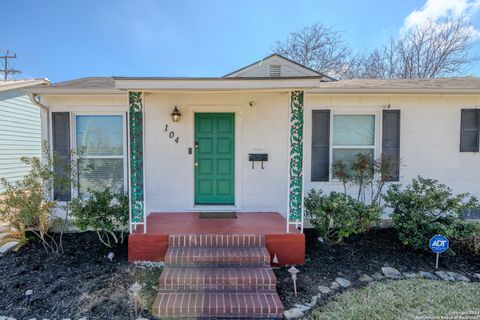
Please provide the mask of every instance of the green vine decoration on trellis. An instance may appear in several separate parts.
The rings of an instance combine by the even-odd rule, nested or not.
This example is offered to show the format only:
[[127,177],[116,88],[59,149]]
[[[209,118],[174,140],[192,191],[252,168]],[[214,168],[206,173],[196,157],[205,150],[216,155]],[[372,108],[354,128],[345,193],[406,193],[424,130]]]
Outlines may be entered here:
[[144,222],[144,203],[143,158],[143,115],[142,96],[141,92],[129,92],[129,116],[130,150],[130,172],[131,179],[130,183],[131,193],[131,212],[132,222],[140,223]]
[[294,91],[291,93],[290,114],[290,143],[289,166],[289,222],[300,222],[302,214],[302,207],[303,167],[303,105],[304,95],[303,91]]

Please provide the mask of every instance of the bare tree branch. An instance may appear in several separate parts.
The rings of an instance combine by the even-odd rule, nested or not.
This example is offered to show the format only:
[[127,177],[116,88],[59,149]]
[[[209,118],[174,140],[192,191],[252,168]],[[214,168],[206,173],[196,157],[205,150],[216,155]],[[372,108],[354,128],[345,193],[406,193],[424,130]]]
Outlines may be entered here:
[[361,78],[430,78],[444,76],[460,75],[465,73],[473,63],[479,61],[479,56],[469,54],[475,41],[475,31],[465,19],[448,18],[438,22],[432,21],[425,25],[418,26],[408,31],[396,40],[392,39],[385,45],[379,49],[374,50],[365,60],[365,73]]
[[367,78],[429,78],[443,76],[461,75],[466,73],[471,65],[480,61],[480,56],[471,54],[471,50],[476,39],[475,30],[467,20],[462,18],[447,18],[436,22],[432,21],[424,25],[420,25],[407,31],[396,39],[391,39],[381,47],[366,55],[354,54],[342,38],[342,33],[335,30],[331,27],[326,27],[321,24],[309,26],[292,33],[283,41],[277,41],[273,47],[273,51],[308,67],[338,79]]
[[344,69],[348,68],[347,63],[351,55],[351,51],[342,38],[342,33],[324,25],[318,23],[311,26],[306,27],[290,34],[284,41],[277,41],[273,47],[274,52],[308,67],[331,76],[335,76],[339,73],[341,74]]

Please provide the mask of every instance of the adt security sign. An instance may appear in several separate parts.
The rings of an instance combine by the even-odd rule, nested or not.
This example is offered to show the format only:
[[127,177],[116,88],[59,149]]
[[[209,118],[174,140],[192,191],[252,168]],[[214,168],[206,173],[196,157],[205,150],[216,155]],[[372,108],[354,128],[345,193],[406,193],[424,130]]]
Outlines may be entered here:
[[449,241],[445,236],[441,235],[436,235],[430,239],[429,245],[431,249],[434,253],[442,253],[446,251],[449,247]]
[[435,253],[436,253],[436,269],[438,269],[439,255],[441,253],[445,252],[449,247],[449,241],[445,236],[441,235],[436,235],[430,239],[429,246],[431,250]]

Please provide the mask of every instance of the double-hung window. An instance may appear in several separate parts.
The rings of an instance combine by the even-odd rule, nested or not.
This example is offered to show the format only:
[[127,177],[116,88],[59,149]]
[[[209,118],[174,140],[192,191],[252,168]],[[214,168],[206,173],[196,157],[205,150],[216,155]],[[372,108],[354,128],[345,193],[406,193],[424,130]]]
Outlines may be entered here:
[[107,188],[116,193],[124,193],[126,188],[125,173],[126,169],[125,130],[125,120],[123,115],[75,115],[76,142],[77,152],[81,156],[78,165],[78,175],[79,183],[78,192],[80,196],[88,195],[88,190],[103,190]]
[[341,159],[349,169],[351,162],[358,153],[370,155],[373,159],[378,159],[380,154],[387,159],[391,160],[391,171],[384,177],[386,181],[399,181],[400,175],[400,110],[386,109],[381,112],[375,111],[365,114],[358,114],[334,113],[327,109],[313,109],[312,114],[312,147],[311,170],[311,181],[329,181],[336,176],[332,172],[332,165]]
[[375,134],[376,130],[375,125],[375,115],[371,114],[365,115],[352,115],[336,114],[333,115],[332,138],[332,163],[335,163],[339,160],[343,160],[348,168],[356,155],[360,153],[370,155],[373,159],[375,156]]

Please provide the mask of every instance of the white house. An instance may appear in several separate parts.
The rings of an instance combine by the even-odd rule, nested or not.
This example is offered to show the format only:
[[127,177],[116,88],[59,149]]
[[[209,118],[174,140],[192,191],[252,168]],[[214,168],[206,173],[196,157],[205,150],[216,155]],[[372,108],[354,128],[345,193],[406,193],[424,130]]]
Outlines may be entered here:
[[278,213],[286,219],[280,233],[295,233],[287,225],[301,228],[303,224],[303,195],[311,188],[342,191],[342,184],[331,176],[331,164],[338,158],[348,158],[359,151],[378,157],[383,153],[400,161],[390,180],[406,184],[417,175],[435,178],[453,188],[454,192],[469,192],[480,197],[479,113],[480,97],[480,79],[472,77],[399,80],[336,80],[275,54],[220,78],[120,77],[85,78],[27,89],[48,112],[44,117],[45,137],[56,151],[67,156],[70,149],[87,148],[85,163],[93,165],[94,169],[80,176],[80,190],[72,190],[72,196],[87,192],[88,188],[102,188],[109,185],[119,192],[128,192],[131,200],[131,223],[133,236],[154,232],[154,216],[160,213],[224,212],[251,213]]
[[311,188],[342,191],[344,186],[332,176],[331,165],[338,159],[350,160],[358,152],[367,153],[377,158],[385,154],[397,164],[390,173],[391,181],[407,183],[417,175],[435,178],[452,187],[455,192],[470,192],[479,197],[480,79],[472,77],[404,80],[354,80],[338,81],[277,55],[273,55],[219,78],[113,77],[85,78],[27,89],[31,97],[43,110],[43,137],[61,157],[69,158],[71,149],[87,151],[78,167],[91,167],[80,172],[78,189],[72,188],[70,192],[54,192],[59,201],[87,194],[89,189],[110,187],[117,192],[128,193],[130,198],[129,260],[165,260],[166,264],[159,281],[159,291],[152,308],[152,316],[160,318],[185,317],[282,318],[283,306],[275,290],[275,277],[269,265],[303,264],[305,256],[305,240],[303,232],[303,196]]

